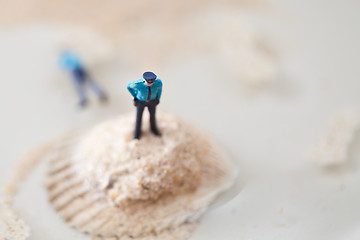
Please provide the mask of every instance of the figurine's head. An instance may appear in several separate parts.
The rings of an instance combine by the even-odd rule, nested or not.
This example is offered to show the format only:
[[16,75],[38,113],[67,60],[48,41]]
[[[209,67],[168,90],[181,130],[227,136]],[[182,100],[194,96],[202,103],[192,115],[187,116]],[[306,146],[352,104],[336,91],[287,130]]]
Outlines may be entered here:
[[157,76],[152,72],[146,72],[143,74],[143,78],[146,82],[147,83],[151,85],[156,80]]

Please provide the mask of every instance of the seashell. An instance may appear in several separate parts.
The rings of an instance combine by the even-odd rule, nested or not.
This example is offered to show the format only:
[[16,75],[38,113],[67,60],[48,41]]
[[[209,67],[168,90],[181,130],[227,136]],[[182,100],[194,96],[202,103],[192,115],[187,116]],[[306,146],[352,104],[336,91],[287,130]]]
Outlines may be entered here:
[[[176,117],[166,114],[158,114],[158,123],[163,136],[157,137],[145,130],[140,140],[132,139],[133,133],[134,119],[133,115],[123,115],[99,124],[92,129],[79,133],[74,133],[53,148],[49,163],[46,179],[46,184],[49,200],[55,209],[68,224],[99,239],[187,239],[196,226],[197,221],[218,194],[226,189],[235,176],[234,167],[217,146],[207,136]],[[143,129],[150,127],[146,123]]]

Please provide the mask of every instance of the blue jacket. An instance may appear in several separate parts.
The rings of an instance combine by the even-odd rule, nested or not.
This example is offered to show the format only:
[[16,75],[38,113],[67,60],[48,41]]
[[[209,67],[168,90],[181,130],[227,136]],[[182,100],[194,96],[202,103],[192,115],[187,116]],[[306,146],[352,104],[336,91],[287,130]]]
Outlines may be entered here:
[[80,60],[77,56],[76,54],[66,51],[67,52],[63,52],[60,56],[60,64],[64,69],[69,71],[73,71],[77,69],[82,68],[82,65]]
[[[156,100],[160,101],[160,99],[162,91],[162,82],[158,77],[150,87],[145,85],[145,81],[144,79],[140,79],[135,81],[130,82],[126,85],[128,90],[134,98],[134,100],[139,99],[137,100],[143,101]],[[149,96],[149,90],[151,87],[151,96]]]

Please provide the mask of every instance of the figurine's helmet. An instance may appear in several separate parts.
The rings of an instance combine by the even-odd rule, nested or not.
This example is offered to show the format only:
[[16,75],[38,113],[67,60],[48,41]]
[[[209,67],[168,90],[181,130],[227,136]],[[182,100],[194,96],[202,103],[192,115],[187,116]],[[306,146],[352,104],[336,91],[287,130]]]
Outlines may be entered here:
[[152,83],[156,80],[157,76],[152,72],[145,72],[143,75],[144,80],[148,83]]

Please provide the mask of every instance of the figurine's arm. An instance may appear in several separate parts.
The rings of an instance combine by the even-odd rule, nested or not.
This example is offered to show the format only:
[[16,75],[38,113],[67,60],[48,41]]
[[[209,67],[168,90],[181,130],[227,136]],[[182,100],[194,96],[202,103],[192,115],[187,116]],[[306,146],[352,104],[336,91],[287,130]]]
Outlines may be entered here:
[[162,91],[162,83],[161,80],[159,85],[157,94],[156,98],[159,102],[161,97]]
[[135,82],[130,82],[127,84],[127,88],[130,93],[134,98],[135,101],[136,99],[137,91]]

